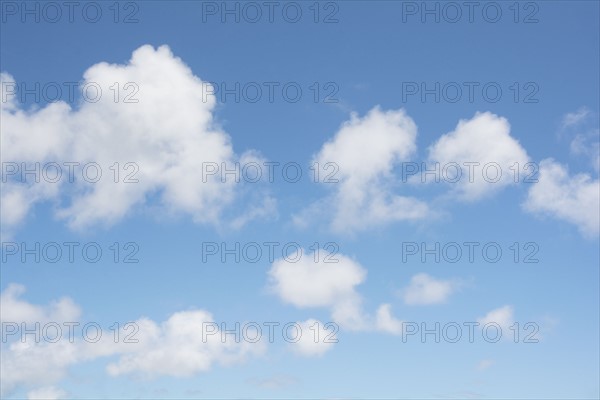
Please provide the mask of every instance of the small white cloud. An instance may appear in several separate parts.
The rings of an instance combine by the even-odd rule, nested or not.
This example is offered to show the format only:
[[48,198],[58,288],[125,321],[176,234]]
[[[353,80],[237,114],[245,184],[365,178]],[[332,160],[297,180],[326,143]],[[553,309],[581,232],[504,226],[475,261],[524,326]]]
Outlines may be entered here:
[[566,114],[563,118],[560,129],[558,133],[558,137],[570,140],[569,148],[572,155],[578,158],[583,158],[588,159],[590,164],[597,173],[600,172],[600,131],[598,128],[598,114],[591,111],[586,107],[582,107],[576,112]]
[[577,134],[570,143],[570,150],[572,155],[588,157],[591,165],[597,173],[600,172],[600,142],[597,140],[600,135],[599,130],[597,130],[591,134],[583,135],[585,134]]
[[0,321],[3,322],[29,323],[27,324],[38,322],[41,324],[48,322],[54,322],[59,323],[75,321],[79,320],[81,312],[80,308],[69,298],[63,298],[52,302],[47,306],[34,305],[19,298],[27,291],[24,286],[17,284],[9,284],[7,288],[0,294]]
[[479,362],[477,366],[477,370],[482,371],[487,369],[491,367],[494,363],[494,361],[489,359],[484,359]]
[[259,219],[264,220],[270,220],[278,216],[277,207],[277,200],[269,195],[262,198],[262,204],[257,204],[252,206],[241,215],[233,219],[230,224],[231,228],[235,230],[238,230],[242,228],[251,221]]
[[570,176],[567,169],[552,159],[545,159],[540,164],[538,182],[532,185],[523,206],[526,211],[536,214],[548,215],[575,225],[579,228],[580,232],[587,236],[597,236],[600,229],[600,183],[598,179],[593,179],[587,174],[578,174],[574,176]]
[[579,124],[587,118],[590,114],[590,110],[586,107],[581,107],[578,111],[566,114],[563,118],[561,125],[562,129],[566,129],[575,126]]
[[314,319],[310,319],[302,322],[297,322],[300,327],[299,332],[294,332],[292,328],[289,329],[289,335],[291,336],[297,333],[299,334],[298,340],[289,344],[295,353],[305,357],[320,357],[328,351],[332,349],[335,343],[337,343],[337,337],[332,327],[327,330],[322,322]]
[[297,253],[289,257],[275,260],[268,274],[270,289],[284,301],[300,308],[313,307],[324,307],[330,309],[333,321],[346,329],[355,330],[362,330],[369,329],[369,323],[362,307],[362,298],[356,290],[356,286],[360,285],[366,278],[366,270],[357,262],[348,257],[338,253],[334,256],[337,262],[327,262],[324,257],[318,257],[316,263],[314,253],[306,253],[302,248],[302,256],[298,261],[292,262],[298,255]]
[[391,312],[391,304],[382,304],[378,309],[376,315],[376,324],[379,331],[390,333],[396,335],[401,335],[403,332],[403,325],[402,321],[394,317]]
[[510,135],[510,125],[506,119],[489,112],[477,113],[471,120],[460,120],[454,131],[442,135],[429,149],[429,164],[439,163],[440,167],[457,164],[461,169],[461,177],[453,186],[452,191],[459,199],[467,201],[473,201],[481,199],[507,186],[515,184],[514,172],[510,170],[518,168],[521,173],[527,173],[525,169],[529,159],[525,150],[516,139]]
[[502,331],[502,335],[505,337],[509,337],[509,327],[513,325],[514,321],[514,311],[513,307],[509,305],[505,305],[505,306],[495,309],[489,312],[484,316],[477,319],[477,322],[482,326],[491,323],[497,324],[501,327]]
[[64,390],[51,386],[45,387],[33,390],[28,392],[27,395],[29,400],[56,400],[65,398],[67,394]]
[[325,257],[318,257],[318,262],[315,262],[313,253],[308,253],[302,250],[301,258],[296,262],[291,262],[299,255],[295,254],[284,258],[275,260],[268,273],[271,289],[284,301],[299,307],[331,307],[345,299],[357,297],[355,287],[363,282],[366,277],[366,270],[358,263],[346,256],[339,254],[334,255],[338,262],[326,262]]
[[404,302],[411,305],[420,305],[437,304],[446,302],[450,295],[456,291],[461,285],[459,281],[455,280],[438,280],[425,273],[421,273],[412,277],[409,286],[402,291]]
[[363,297],[356,293],[355,295],[341,298],[332,305],[331,310],[331,314],[333,321],[340,325],[339,326],[349,330],[360,331],[375,329],[370,316],[363,310]]
[[260,379],[258,378],[249,379],[248,382],[260,388],[267,389],[279,389],[283,388],[288,387],[297,383],[296,379],[290,376],[282,375],[278,375]]

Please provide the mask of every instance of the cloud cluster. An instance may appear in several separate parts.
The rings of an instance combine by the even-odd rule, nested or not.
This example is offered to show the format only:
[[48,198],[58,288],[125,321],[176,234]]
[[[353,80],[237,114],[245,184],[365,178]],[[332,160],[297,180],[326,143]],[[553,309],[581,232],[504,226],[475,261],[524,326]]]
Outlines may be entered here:
[[134,350],[128,349],[128,354],[123,354],[117,362],[109,364],[107,368],[108,373],[114,376],[128,374],[133,374],[151,377],[160,376],[190,377],[200,372],[208,371],[214,364],[228,365],[244,361],[248,355],[258,354],[264,350],[264,344],[259,342],[255,344],[245,341],[237,343],[233,340],[223,340],[219,330],[216,334],[206,335],[202,334],[206,326],[202,324],[214,323],[215,320],[211,314],[202,310],[176,312],[165,321],[160,324],[146,318],[136,321],[140,332],[139,343],[131,346]]
[[[3,168],[0,209],[3,233],[10,233],[25,220],[38,203],[48,202],[55,207],[55,215],[74,229],[114,225],[138,209],[170,215],[186,214],[196,222],[237,229],[254,219],[264,219],[276,214],[276,201],[265,193],[253,194],[251,204],[236,216],[225,216],[242,192],[234,179],[222,180],[220,174],[205,174],[205,163],[233,167],[248,161],[263,161],[255,150],[236,155],[229,136],[214,120],[216,100],[208,84],[195,75],[188,66],[165,46],[157,48],[146,45],[136,49],[126,64],[97,63],[84,72],[81,88],[90,85],[101,88],[102,94],[95,102],[81,101],[76,107],[59,100],[40,108],[24,109],[10,90],[15,81],[11,74],[1,73],[2,157],[3,163],[16,163],[20,169],[32,168],[34,163],[80,163],[75,168],[75,182],[21,181]],[[327,184],[332,192],[292,216],[294,223],[303,227],[323,219],[335,233],[353,233],[399,221],[417,221],[432,217],[436,210],[430,203],[404,193],[394,172],[401,163],[408,162],[416,155],[417,125],[404,109],[384,110],[377,106],[362,116],[353,113],[313,157],[312,162],[323,166],[334,162],[339,169],[335,177],[339,183]],[[489,112],[479,112],[469,119],[460,119],[454,130],[442,135],[428,147],[427,164],[458,164],[464,177],[447,189],[450,196],[465,201],[481,200],[515,183],[514,173],[527,174],[528,153],[511,134],[508,119]],[[546,161],[540,184],[532,189],[525,209],[534,212],[543,211],[575,224],[586,234],[598,232],[588,226],[573,205],[597,203],[590,190],[582,190],[576,201],[563,202],[564,192],[544,198],[545,205],[536,204],[540,187],[565,190],[582,184],[579,176],[565,180]],[[597,130],[584,127],[592,114],[587,108],[564,116],[560,130],[576,132],[569,147],[574,155],[589,157],[597,173],[600,163]],[[92,184],[79,176],[87,162],[100,164],[103,178]],[[124,183],[125,166],[135,162],[135,183]],[[121,177],[114,182],[115,164]],[[582,185],[594,185],[596,179]]]
[[[323,165],[331,161],[339,166],[339,183],[326,185],[333,191],[330,195],[315,202],[293,216],[293,222],[300,227],[305,227],[317,221],[326,221],[332,231],[339,233],[352,233],[403,220],[417,221],[432,217],[436,209],[429,203],[420,199],[394,193],[399,181],[393,172],[398,165],[411,159],[416,151],[417,126],[403,109],[385,111],[376,106],[362,118],[353,113],[328,142],[324,143],[312,161]],[[454,130],[443,135],[428,147],[427,167],[457,165],[460,169],[459,180],[453,175],[439,180],[452,185],[444,196],[466,202],[478,201],[489,197],[508,187],[523,181],[523,176],[538,180],[530,189],[523,210],[534,213],[545,213],[574,224],[586,235],[598,235],[599,182],[583,174],[570,178],[559,165],[547,160],[541,161],[539,175],[532,178],[531,173],[535,168],[525,149],[511,133],[510,125],[507,119],[489,112],[477,112],[472,118],[460,120]],[[571,144],[572,153],[589,156],[597,172],[599,164],[597,141],[590,143],[590,134],[575,136]],[[588,109],[565,115],[561,129],[570,129],[579,125],[590,116]],[[407,181],[412,184],[436,181],[412,174]],[[597,139],[597,128],[592,136]]]
[[[354,114],[344,123],[331,140],[325,142],[312,161],[323,165],[331,161],[339,166],[339,183],[332,185],[334,194],[311,205],[292,217],[297,226],[307,226],[307,220],[328,219],[332,230],[339,233],[355,232],[401,220],[416,221],[431,217],[435,212],[428,203],[414,197],[398,195],[393,191],[399,180],[393,169],[410,160],[416,151],[417,126],[403,109],[384,111],[377,106],[361,118]],[[507,173],[516,164],[521,172],[529,160],[526,152],[510,134],[510,126],[507,120],[489,112],[476,114],[472,119],[459,121],[455,130],[442,136],[429,147],[428,164],[446,165],[453,163],[460,165],[462,178],[450,189],[452,196],[465,201],[475,201],[490,195],[514,183],[514,177]],[[417,175],[408,180],[413,183],[422,181]],[[483,167],[489,168],[483,173]],[[500,175],[496,178],[497,170]]]
[[[284,258],[275,260],[268,274],[268,288],[285,303],[301,308],[325,308],[329,310],[332,319],[340,328],[351,331],[380,332],[396,335],[404,335],[404,322],[393,315],[391,305],[386,303],[379,305],[374,315],[364,311],[363,298],[356,288],[366,280],[366,271],[357,261],[338,253],[338,263],[314,262],[312,253],[296,262]],[[413,275],[408,285],[400,292],[406,305],[428,305],[444,303],[449,297],[463,286],[463,281],[456,279],[438,279],[424,273]],[[499,324],[505,332],[514,322],[514,310],[512,306],[505,306],[493,310],[476,320],[482,325],[492,322]],[[323,346],[319,349],[308,340],[305,344],[319,354],[329,349]],[[307,348],[304,353],[309,356],[311,351]]]
[[304,256],[298,262],[292,262],[285,258],[278,259],[274,261],[268,273],[268,288],[284,302],[300,308],[325,308],[330,310],[332,321],[344,329],[354,331],[379,331],[396,334],[401,334],[401,321],[394,317],[391,312],[391,304],[381,304],[373,316],[364,310],[362,295],[357,291],[357,287],[365,281],[367,272],[356,260],[342,254],[335,254],[338,262],[334,263],[327,262],[323,259],[319,259],[315,262],[313,255],[303,252]]
[[[140,318],[134,322],[138,328],[135,337],[136,343],[120,340],[116,344],[113,335],[103,334],[98,342],[84,341],[81,335],[73,335],[72,342],[66,335],[54,343],[47,340],[36,341],[33,334],[24,336],[24,340],[9,340],[7,344],[3,343],[0,359],[2,396],[20,388],[31,388],[30,398],[49,397],[54,393],[57,397],[64,392],[51,386],[67,376],[70,367],[109,356],[116,356],[117,360],[107,365],[106,371],[112,376],[131,375],[146,377],[167,376],[186,377],[210,370],[215,365],[229,365],[245,361],[250,356],[262,354],[266,348],[263,342],[251,343],[247,341],[222,340],[219,330],[213,335],[203,335],[203,323],[214,322],[213,316],[205,310],[192,310],[173,313],[166,321],[158,323],[148,318]],[[1,294],[2,322],[27,323],[28,329],[32,329],[34,323],[54,322],[60,325],[64,322],[81,322],[79,308],[69,299],[62,299],[47,306],[34,305],[21,299],[24,290],[23,286],[11,285]],[[120,339],[126,337],[133,332],[122,326],[119,332]],[[322,350],[312,349],[317,353]],[[12,307],[17,307],[11,312]]]

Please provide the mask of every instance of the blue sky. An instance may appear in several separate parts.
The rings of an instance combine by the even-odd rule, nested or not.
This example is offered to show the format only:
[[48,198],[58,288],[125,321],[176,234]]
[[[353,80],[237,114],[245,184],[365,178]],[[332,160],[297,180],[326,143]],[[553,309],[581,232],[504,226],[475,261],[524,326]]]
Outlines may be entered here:
[[[468,8],[460,3],[384,1],[273,2],[272,23],[264,2],[143,1],[115,2],[80,3],[70,22],[67,6],[60,2],[61,16],[41,2],[1,2],[2,267],[0,271],[2,338],[2,397],[19,398],[599,398],[599,113],[599,4],[595,1],[476,2],[470,22]],[[203,341],[203,331],[212,322],[230,329],[250,323],[280,323],[270,344],[265,329],[258,344],[218,333]],[[64,337],[55,343],[23,334],[22,325],[33,330],[37,321],[42,326],[78,322],[73,343]],[[422,325],[433,331],[439,327],[462,326],[462,337],[456,343],[421,334]],[[51,162],[62,166],[63,176],[55,182],[40,172],[40,182],[21,174],[23,167],[46,169]],[[242,173],[239,184],[221,169],[259,165],[264,178],[255,183]],[[461,167],[461,179],[435,181],[421,169]],[[136,326],[135,343],[112,341],[115,323]],[[288,323],[303,327],[301,341],[284,341],[280,327]],[[96,184],[83,179],[81,164],[98,164],[103,176]],[[98,323],[103,339],[93,344],[80,330],[87,323]],[[502,328],[502,338],[492,344],[481,335],[485,324]],[[336,326],[335,344],[323,340],[332,330],[322,330],[315,344],[313,324]],[[99,262],[86,261],[80,250],[85,246],[103,250]],[[292,162],[303,174],[293,183],[280,172]],[[52,88],[65,88],[78,81],[74,100],[65,91],[53,102]],[[96,102],[82,95],[79,88],[94,86],[103,90]],[[78,163],[75,182],[67,181],[65,163]],[[503,174],[496,181],[493,168],[483,177],[480,167],[493,163]],[[234,249],[238,243],[240,263],[219,249]],[[248,262],[251,253],[256,243],[263,253],[256,262]],[[63,251],[56,262],[47,262],[54,252],[53,242]],[[478,323],[471,343],[465,323]],[[73,263],[64,243],[76,242]],[[251,23],[255,6],[261,7],[261,19]],[[295,245],[303,249],[299,262],[293,262]],[[222,8],[239,9],[239,22]],[[479,163],[470,181],[467,163]],[[211,84],[234,91],[223,97]],[[97,23],[88,22],[96,9],[102,11]],[[277,243],[272,261],[266,243]],[[269,165],[276,165],[271,183],[267,177]],[[318,163],[320,182],[314,180],[314,163]],[[423,8],[439,10],[438,20]],[[321,182],[329,172],[337,182]],[[131,171],[136,182],[122,182]],[[462,17],[451,21],[457,5]],[[463,254],[450,262],[458,246]],[[298,87],[303,97],[291,101]],[[136,263],[123,262],[130,252]],[[497,247],[503,253],[492,263]],[[114,183],[115,162],[120,175]]]

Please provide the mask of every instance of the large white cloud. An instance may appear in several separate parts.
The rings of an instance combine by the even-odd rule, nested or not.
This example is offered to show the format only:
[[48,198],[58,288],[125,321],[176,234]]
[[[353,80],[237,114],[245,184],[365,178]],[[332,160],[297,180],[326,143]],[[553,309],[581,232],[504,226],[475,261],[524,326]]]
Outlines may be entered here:
[[[8,100],[2,102],[2,162],[59,162],[97,163],[102,167],[103,177],[98,183],[89,183],[80,178],[73,184],[67,184],[64,178],[57,183],[41,182],[37,184],[24,183],[10,179],[2,187],[2,213],[4,229],[8,230],[22,221],[31,207],[37,202],[49,199],[64,200],[55,214],[76,229],[99,224],[111,225],[125,217],[132,209],[149,203],[151,196],[162,211],[188,214],[198,223],[220,224],[223,209],[234,200],[236,183],[232,178],[223,183],[219,174],[209,176],[203,182],[202,167],[204,162],[226,163],[229,168],[246,155],[239,157],[234,153],[230,138],[214,121],[215,97],[206,90],[208,86],[165,46],[156,48],[146,45],[134,51],[128,63],[122,65],[99,63],[85,71],[82,85],[99,85],[103,94],[97,102],[81,101],[76,109],[61,100],[38,109],[23,110],[15,95],[4,93]],[[127,162],[136,163],[140,170],[135,174],[136,183],[123,183],[123,178],[134,169],[122,170]],[[121,175],[117,184],[113,179],[114,172],[108,169],[116,162],[120,163]],[[6,89],[14,80],[9,74],[2,74],[2,87]],[[59,188],[69,195],[65,198],[58,197]],[[117,101],[114,92],[115,82],[120,89]],[[138,87],[140,91],[132,97],[125,100]],[[253,214],[258,217],[263,215],[254,209]]]
[[[448,183],[453,185],[452,191],[461,199],[467,201],[478,200],[504,187],[515,183],[515,173],[510,168],[516,169],[518,164],[519,178],[527,173],[526,165],[529,161],[527,153],[517,140],[510,135],[510,125],[506,119],[489,112],[475,114],[471,120],[460,120],[455,129],[439,138],[429,149],[429,164],[439,163],[440,168],[455,163],[461,167],[462,174],[456,183]],[[472,164],[473,174],[469,170],[469,164],[464,163],[480,163]],[[501,177],[496,175],[497,170],[501,172]],[[484,172],[486,164],[488,169]],[[447,178],[452,181],[452,176]]]
[[528,192],[527,198],[523,205],[524,209],[529,212],[542,215],[548,215],[576,225],[583,234],[589,236],[597,236],[600,229],[600,183],[598,179],[594,179],[588,174],[569,175],[567,168],[551,159],[545,159],[540,163],[539,176],[538,182],[532,185]]
[[329,218],[332,230],[339,232],[353,232],[395,221],[420,219],[427,216],[428,208],[426,204],[414,198],[394,194],[390,187],[394,180],[393,169],[398,163],[408,160],[416,149],[417,128],[412,119],[402,110],[382,111],[379,107],[375,107],[362,118],[353,112],[349,121],[344,122],[334,137],[323,145],[312,161],[318,163],[322,167],[332,162],[340,168],[333,178],[338,179],[339,183],[324,183],[334,190],[330,197],[309,207],[294,217],[294,222],[300,226],[306,223],[305,219]]

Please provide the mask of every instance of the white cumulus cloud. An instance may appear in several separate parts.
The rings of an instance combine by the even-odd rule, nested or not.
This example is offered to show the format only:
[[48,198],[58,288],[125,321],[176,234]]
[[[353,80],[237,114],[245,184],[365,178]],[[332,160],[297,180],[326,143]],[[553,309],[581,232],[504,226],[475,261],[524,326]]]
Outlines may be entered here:
[[575,225],[585,236],[597,236],[600,229],[600,183],[598,179],[593,179],[589,174],[578,174],[571,177],[566,167],[565,167],[551,159],[545,159],[540,163],[539,176],[538,182],[532,185],[523,206],[526,211],[541,215],[548,215]]
[[399,163],[408,160],[416,150],[417,127],[414,122],[402,109],[385,111],[376,106],[363,117],[353,113],[349,121],[344,122],[332,139],[325,143],[313,159],[313,165],[318,162],[321,168],[331,162],[339,168],[333,178],[337,179],[338,183],[323,183],[334,191],[331,196],[308,207],[300,213],[294,216],[294,222],[300,226],[307,225],[306,219],[327,218],[333,231],[345,233],[358,231],[400,220],[417,220],[427,217],[429,210],[424,202],[414,198],[395,194],[391,187],[394,181],[393,167]]
[[223,341],[219,330],[213,334],[203,334],[207,330],[207,326],[215,321],[211,314],[202,310],[176,312],[160,325],[148,319],[138,321],[141,336],[138,344],[133,344],[134,350],[122,355],[118,361],[108,365],[107,369],[110,375],[134,374],[148,377],[163,376],[187,377],[210,369],[215,364],[227,365],[245,360],[247,356],[261,352],[263,348],[261,343],[252,343],[245,341],[236,342],[232,336],[226,337]]
[[303,250],[301,258],[296,262],[291,261],[297,257],[296,255],[275,260],[269,272],[269,276],[272,289],[281,299],[298,307],[328,307],[334,305],[344,299],[357,297],[355,287],[363,282],[366,277],[366,272],[360,264],[348,257],[338,254],[334,256],[339,262],[326,262],[324,258],[319,258],[317,263],[313,260],[312,253],[305,254]]
[[[98,85],[104,94],[95,102],[83,101],[75,108],[61,100],[38,109],[24,110],[13,95],[3,93],[8,99],[1,104],[2,124],[2,158],[4,163],[42,163],[55,162],[62,166],[63,176],[56,184],[43,179],[36,184],[30,176],[25,182],[6,171],[2,192],[2,208],[3,230],[10,231],[22,222],[34,204],[49,200],[57,204],[56,215],[74,229],[83,229],[96,225],[113,225],[136,209],[150,204],[163,212],[188,214],[195,222],[219,225],[224,211],[235,199],[237,185],[233,178],[222,182],[220,174],[203,176],[203,163],[214,163],[231,168],[246,155],[235,155],[229,135],[216,124],[213,115],[216,102],[214,95],[208,93],[207,86],[183,61],[175,56],[167,46],[156,48],[146,45],[135,50],[127,64],[98,63],[85,71],[82,85]],[[94,162],[100,166],[103,176],[97,183],[91,183],[82,178],[81,166]],[[254,207],[249,214],[233,223],[238,226],[255,217],[263,217],[265,213]],[[75,183],[68,183],[66,162],[81,163],[75,170]],[[5,89],[15,79],[4,72],[1,77]],[[109,170],[117,161],[119,165],[120,176],[115,184],[114,170]],[[136,183],[123,182],[131,172]],[[115,100],[115,84],[122,89]]]
[[362,295],[355,288],[366,280],[366,270],[356,261],[342,254],[334,255],[338,262],[334,263],[325,261],[324,257],[317,257],[316,261],[313,253],[307,253],[303,251],[301,257],[295,263],[296,255],[275,260],[268,273],[269,289],[283,301],[299,308],[318,307],[330,309],[332,320],[342,328],[355,331],[383,331],[396,333],[397,320],[391,316],[389,305],[383,305],[379,309],[375,317],[364,311]]
[[521,176],[527,173],[526,165],[529,161],[527,153],[517,140],[510,135],[510,125],[506,119],[489,112],[475,114],[474,118],[467,120],[460,120],[454,130],[441,136],[429,149],[429,163],[439,163],[440,168],[456,163],[461,169],[461,176],[453,186],[452,191],[461,199],[467,201],[473,201],[481,199],[502,188],[515,183],[514,169],[518,168]]

